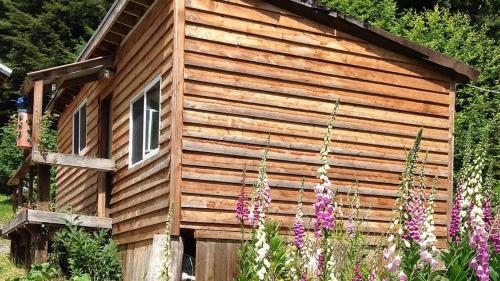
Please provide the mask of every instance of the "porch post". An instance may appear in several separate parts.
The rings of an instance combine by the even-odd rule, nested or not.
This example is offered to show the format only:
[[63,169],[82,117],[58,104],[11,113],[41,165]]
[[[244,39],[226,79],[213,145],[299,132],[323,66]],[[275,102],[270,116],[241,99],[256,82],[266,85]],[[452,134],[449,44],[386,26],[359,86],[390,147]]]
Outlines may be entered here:
[[23,189],[23,182],[24,181],[20,180],[17,186],[17,206],[20,208],[22,208],[24,202]]
[[32,150],[38,151],[38,147],[40,140],[40,126],[42,117],[43,107],[43,80],[38,80],[34,82],[33,105],[32,122],[32,129],[31,136]]
[[30,167],[29,174],[28,192],[28,198],[27,203],[28,201],[28,207],[30,207],[33,203],[33,191],[34,173],[33,168]]
[[39,165],[38,168],[38,209],[41,210],[49,210],[50,196],[50,169],[51,169],[50,165]]
[[47,262],[48,258],[48,231],[44,231],[41,226],[39,228],[38,226],[36,233],[37,233],[36,238],[34,242],[34,258],[33,262],[36,263],[42,263]]
[[12,208],[14,213],[16,212],[17,208],[18,201],[17,196],[17,187],[14,187],[13,185],[12,190]]

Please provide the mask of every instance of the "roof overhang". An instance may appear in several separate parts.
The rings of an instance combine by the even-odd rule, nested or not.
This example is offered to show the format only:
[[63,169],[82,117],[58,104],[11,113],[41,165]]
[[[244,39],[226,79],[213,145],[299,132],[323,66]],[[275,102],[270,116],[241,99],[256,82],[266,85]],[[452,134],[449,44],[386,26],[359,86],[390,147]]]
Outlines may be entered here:
[[[329,9],[317,3],[313,0],[262,0],[271,4],[327,26],[335,28],[354,35],[387,49],[440,66],[449,71],[452,78],[457,82],[464,82],[477,79],[479,72],[475,69],[460,61],[418,44],[375,27],[346,15]],[[93,58],[107,56],[114,56],[116,51],[156,0],[115,0],[108,12],[78,57],[76,61],[81,62],[87,61]],[[78,93],[79,88],[64,90],[72,95]],[[54,96],[59,99],[63,94]]]
[[31,101],[30,93],[32,92],[35,81],[43,81],[43,85],[50,85],[50,87],[43,87],[44,93],[53,93],[46,109],[51,110],[62,100],[71,101],[78,92],[78,89],[84,84],[90,82],[109,78],[113,71],[114,57],[110,56],[100,57],[78,62],[59,66],[38,71],[28,73],[24,81],[21,91],[23,95],[28,96],[28,101]]
[[12,69],[0,63],[0,86],[12,73]]
[[[140,21],[143,16],[149,9],[156,0],[115,0],[102,21],[77,58],[75,63],[84,63],[92,60],[96,58],[109,57],[114,57],[118,48]],[[74,96],[78,94],[82,86],[67,87],[67,85],[61,85],[61,89],[59,90],[51,97],[47,108],[48,110],[63,111],[66,105],[73,100]],[[85,83],[91,81],[84,81]]]
[[369,24],[355,19],[347,15],[337,12],[318,4],[312,0],[262,0],[264,1],[324,25],[329,26],[354,35],[368,41],[393,51],[415,58],[420,59],[445,68],[451,71],[454,75],[457,82],[465,82],[469,80],[476,80],[479,75],[479,71],[460,61],[409,40],[373,26]]
[[66,87],[79,85],[79,83],[85,83],[87,77],[100,72],[100,71],[113,66],[114,59],[111,55],[106,57],[100,57],[80,62],[68,64],[32,72],[28,73],[22,87],[22,93],[26,95],[33,90],[33,82],[39,80],[43,80],[45,85],[50,84],[55,84],[55,86],[59,88],[62,86],[66,85]]
[[114,55],[115,51],[121,44],[131,31],[137,24],[155,1],[156,0],[115,0],[102,21],[77,58],[77,61],[81,61],[90,58],[99,56]]

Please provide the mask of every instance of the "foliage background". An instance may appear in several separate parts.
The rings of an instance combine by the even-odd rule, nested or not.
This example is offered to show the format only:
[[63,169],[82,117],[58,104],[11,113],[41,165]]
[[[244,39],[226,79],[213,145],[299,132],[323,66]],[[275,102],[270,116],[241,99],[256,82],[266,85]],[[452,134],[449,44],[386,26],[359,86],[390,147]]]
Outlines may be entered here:
[[73,62],[104,16],[112,1],[112,0],[0,0],[0,62],[13,69],[12,77],[0,87],[0,130],[0,181],[0,192],[6,192],[10,189],[4,184],[22,160],[21,154],[13,145],[15,141],[15,135],[9,122],[10,118],[16,109],[15,100],[19,95],[19,89],[27,72],[38,70],[62,64]]

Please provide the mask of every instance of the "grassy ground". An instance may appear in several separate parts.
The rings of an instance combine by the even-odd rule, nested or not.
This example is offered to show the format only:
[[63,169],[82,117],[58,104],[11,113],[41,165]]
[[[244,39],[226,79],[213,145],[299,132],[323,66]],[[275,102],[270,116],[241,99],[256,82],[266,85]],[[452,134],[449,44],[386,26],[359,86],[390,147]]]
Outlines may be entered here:
[[[2,238],[0,238],[0,280],[7,280],[8,278],[24,276],[26,272],[21,268],[17,267],[16,265],[12,263],[8,255],[10,245],[9,241]],[[0,226],[2,225],[11,218],[13,214],[12,211],[11,201],[10,197],[0,194]]]

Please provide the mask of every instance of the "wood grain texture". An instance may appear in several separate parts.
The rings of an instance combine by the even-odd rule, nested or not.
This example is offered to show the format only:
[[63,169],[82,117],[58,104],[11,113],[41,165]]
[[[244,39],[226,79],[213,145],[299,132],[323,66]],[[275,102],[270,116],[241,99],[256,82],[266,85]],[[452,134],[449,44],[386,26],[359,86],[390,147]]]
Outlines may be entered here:
[[32,148],[36,150],[38,147],[40,140],[40,128],[42,119],[43,109],[43,90],[44,84],[43,80],[34,81],[33,106],[32,128],[31,137]]
[[[438,176],[436,203],[436,233],[442,247],[447,231],[452,173],[454,100],[451,77],[434,66],[371,44],[355,36],[308,20],[259,0],[174,0],[155,2],[142,19],[122,15],[117,20],[121,23],[138,23],[121,44],[117,52],[113,79],[86,84],[63,113],[59,122],[58,145],[63,154],[71,151],[72,113],[82,101],[87,100],[87,145],[83,155],[98,157],[99,100],[112,93],[112,158],[115,164],[109,214],[113,221],[113,238],[124,251],[124,280],[141,280],[146,274],[153,235],[163,233],[169,205],[174,204],[173,234],[178,236],[181,228],[195,229],[197,234],[197,280],[232,280],[235,274],[236,250],[235,235],[224,236],[224,240],[202,235],[219,231],[239,231],[233,212],[239,192],[243,165],[247,165],[249,183],[256,178],[259,160],[266,143],[267,134],[271,133],[268,168],[272,200],[270,215],[285,228],[293,224],[299,181],[305,176],[304,214],[311,217],[319,154],[327,119],[336,99],[342,100],[334,128],[330,176],[344,201],[349,199],[348,191],[353,181],[359,181],[362,214],[368,217],[363,229],[373,241],[386,230],[405,159],[405,149],[410,147],[419,128],[424,126],[423,153],[428,150],[427,185]],[[129,167],[130,101],[157,75],[161,76],[160,148],[157,154],[137,166]],[[88,214],[96,213],[98,172],[59,167],[57,175],[57,204],[62,208],[71,207]],[[123,9],[140,14],[150,1],[134,1]],[[109,36],[104,39],[114,44],[123,38]]]
[[448,168],[450,172],[448,176],[448,180],[449,184],[448,189],[448,211],[449,209],[447,220],[447,225],[451,224],[451,211],[453,207],[453,201],[454,197],[453,190],[453,182],[454,160],[454,133],[455,111],[455,102],[456,96],[455,87],[455,83],[451,83],[450,88],[450,94],[449,117],[449,125],[450,123],[449,130],[449,150],[448,157],[449,155],[448,164]]
[[240,241],[231,240],[209,239],[202,239],[197,240],[196,250],[197,254],[196,265],[196,280],[209,281],[233,281],[237,274],[237,257],[236,252],[240,245]]
[[[131,268],[147,264],[147,259],[137,258],[149,254],[148,246],[140,243],[151,240],[155,233],[163,233],[163,226],[166,220],[169,196],[170,175],[172,75],[173,31],[173,1],[156,1],[151,8],[123,42],[116,54],[115,73],[110,80],[86,84],[62,114],[58,126],[58,145],[61,153],[71,153],[72,115],[74,109],[86,99],[87,105],[87,146],[83,152],[84,156],[97,157],[99,153],[98,135],[100,118],[99,109],[100,100],[112,94],[112,142],[111,149],[112,159],[116,164],[113,176],[113,185],[110,203],[109,215],[113,220],[113,233],[119,245],[132,248],[136,247],[141,250],[130,250],[133,257],[127,256],[131,263],[125,263],[125,275],[130,276],[130,280],[140,280],[141,273],[131,272]],[[160,119],[160,149],[156,155],[133,167],[128,166],[130,100],[142,91],[145,86],[157,76],[161,76]],[[93,214],[97,213],[97,185],[99,176],[99,172],[76,169],[69,167],[60,167],[57,172],[57,190],[56,201],[59,208],[72,208],[84,213]],[[140,8],[135,4],[129,8]]]
[[181,0],[174,0],[174,34],[173,57],[173,67],[172,74],[173,84],[172,111],[172,136],[171,167],[171,190],[170,203],[174,208],[171,228],[172,235],[180,235],[180,229],[181,199],[182,163],[182,146],[183,120],[184,83],[184,70],[185,64],[184,60],[185,32],[185,1]]
[[[405,149],[411,147],[418,129],[424,126],[423,153],[428,150],[429,155],[426,184],[430,187],[433,176],[438,176],[436,217],[438,237],[446,237],[451,170],[449,162],[452,153],[450,139],[452,104],[450,89],[451,76],[424,62],[416,60],[372,44],[333,28],[323,26],[258,0],[186,0],[184,92],[183,110],[181,226],[198,230],[223,229],[237,226],[233,212],[240,186],[241,171],[246,163],[250,182],[256,178],[259,160],[265,145],[267,134],[271,134],[268,168],[269,181],[273,203],[270,212],[285,228],[293,222],[294,209],[300,178],[306,177],[305,213],[311,215],[316,171],[320,164],[318,156],[328,116],[336,100],[340,99],[341,104],[334,127],[330,177],[339,189],[340,196],[346,196],[353,181],[358,181],[362,200],[362,213],[368,216],[365,231],[375,236],[385,232],[391,209],[397,196],[397,188],[405,160]],[[209,257],[217,251],[214,246],[205,242],[199,246]],[[199,275],[214,278],[216,272],[204,272]]]

